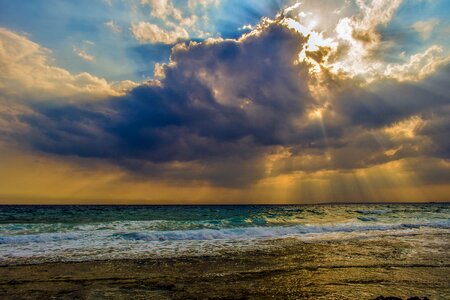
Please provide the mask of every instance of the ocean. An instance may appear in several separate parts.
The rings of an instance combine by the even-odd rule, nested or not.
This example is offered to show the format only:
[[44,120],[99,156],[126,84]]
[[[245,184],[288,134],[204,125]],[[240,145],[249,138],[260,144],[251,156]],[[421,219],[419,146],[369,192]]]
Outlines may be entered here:
[[369,204],[261,206],[257,205],[227,206],[0,206],[0,265],[34,264],[38,263],[127,259],[209,256],[258,251],[271,251],[299,243],[318,243],[337,241],[394,238],[408,242],[410,249],[422,249],[424,245],[443,245],[448,248],[450,221],[450,204]]

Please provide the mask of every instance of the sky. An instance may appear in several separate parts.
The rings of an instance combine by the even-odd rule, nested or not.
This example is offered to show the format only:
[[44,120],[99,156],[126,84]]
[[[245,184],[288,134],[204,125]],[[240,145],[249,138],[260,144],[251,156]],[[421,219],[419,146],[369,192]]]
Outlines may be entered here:
[[450,3],[445,0],[263,0],[48,0],[18,1],[0,0],[0,204],[281,204],[347,202],[415,202],[450,201],[450,21]]

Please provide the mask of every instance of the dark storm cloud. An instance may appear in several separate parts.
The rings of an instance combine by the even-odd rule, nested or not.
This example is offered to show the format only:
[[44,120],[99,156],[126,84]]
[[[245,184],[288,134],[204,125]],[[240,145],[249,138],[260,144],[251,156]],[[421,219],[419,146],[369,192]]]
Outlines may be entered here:
[[450,130],[450,104],[438,110],[434,111],[426,115],[427,119],[426,123],[419,129],[417,133],[430,139],[432,142],[426,150],[429,155],[450,159],[450,140],[449,136]]
[[[366,136],[363,142],[358,145],[358,149],[367,148],[367,157],[376,158],[373,162],[375,164],[391,160],[420,155],[426,155],[446,159],[450,158],[450,145],[447,138],[450,131],[450,122],[448,117],[450,113],[450,66],[446,65],[430,77],[424,80],[416,82],[400,82],[392,80],[381,81],[373,84],[366,88],[360,88],[352,89],[339,95],[335,103],[335,108],[346,121],[339,125],[358,133],[352,135],[351,144],[358,143],[358,137]],[[377,133],[377,140],[371,135],[363,134],[367,132],[374,132],[388,126],[392,126],[413,116],[419,117],[423,123],[414,130],[415,139],[401,140],[383,137],[383,133]],[[381,155],[384,149],[397,147],[403,148],[395,155],[388,157]],[[371,147],[368,142],[371,137],[376,143]],[[378,142],[378,153],[375,149]],[[380,146],[380,139],[384,140]],[[366,158],[366,163],[371,160]]]
[[255,163],[268,145],[290,144],[296,134],[295,118],[304,113],[305,108],[314,103],[307,86],[307,67],[293,64],[303,44],[303,38],[296,33],[280,25],[270,24],[259,33],[238,41],[233,40],[213,41],[176,47],[173,51],[170,65],[165,67],[165,76],[160,85],[143,85],[134,89],[126,96],[96,103],[77,105],[39,103],[32,106],[35,113],[22,116],[22,120],[30,125],[30,133],[23,139],[37,150],[56,154],[110,159],[138,172],[144,172],[145,162],[158,163],[201,161],[210,168],[202,173],[210,179],[225,184],[249,181],[236,174],[236,169],[242,170],[246,178],[260,177],[263,170]]
[[427,184],[433,185],[448,184],[450,181],[450,175],[448,163],[442,160],[433,158],[422,158],[416,158],[409,161],[408,164],[405,164],[405,171],[407,171],[416,174],[420,178],[420,182]]
[[399,82],[395,80],[384,80],[373,84],[366,88],[362,88],[350,89],[339,96],[336,102],[336,108],[340,113],[348,118],[353,125],[360,125],[369,128],[373,128],[382,127],[401,120],[412,115],[419,114],[425,114],[434,110],[450,104],[450,88],[448,80],[450,77],[450,68],[448,65],[439,72],[426,80],[417,82]]
[[[245,186],[255,182],[267,175],[264,165],[264,156],[271,152],[274,146],[284,146],[290,149],[292,156],[276,163],[271,174],[328,169],[344,169],[361,168],[407,157],[426,155],[448,158],[449,144],[445,136],[449,133],[448,111],[450,90],[448,82],[449,66],[425,81],[414,83],[404,83],[392,80],[384,80],[365,87],[348,86],[337,79],[330,79],[330,85],[340,86],[328,111],[323,113],[323,123],[308,117],[308,111],[320,104],[310,94],[308,84],[308,66],[303,63],[294,64],[305,41],[301,35],[275,22],[263,26],[259,31],[239,40],[219,40],[177,45],[172,51],[170,63],[164,67],[164,77],[159,84],[151,83],[137,87],[125,96],[88,104],[33,104],[33,114],[24,114],[21,118],[30,128],[27,135],[19,137],[34,149],[54,154],[107,159],[130,170],[135,174],[181,180],[205,180],[221,186]],[[376,139],[373,132],[418,114],[424,121],[424,126],[418,129],[416,135],[428,137],[426,145],[420,138],[411,141],[397,140],[381,132]],[[300,159],[305,153],[318,157],[311,162]],[[386,155],[385,150],[400,147],[394,154]],[[323,159],[325,152],[330,156],[328,160]]]
[[[331,108],[328,112],[324,112],[321,119],[323,128],[317,126],[318,121],[310,121],[303,126],[291,148],[292,155],[288,158],[280,160],[273,166],[272,175],[278,175],[300,171],[311,172],[322,170],[351,170],[359,168],[365,168],[405,158],[432,157],[439,159],[448,159],[450,155],[450,145],[448,137],[450,130],[450,85],[448,81],[450,73],[450,66],[445,66],[432,76],[422,81],[416,82],[401,82],[394,80],[384,80],[362,87],[346,85],[345,81],[341,83]],[[408,122],[412,118],[418,118],[419,124],[414,128],[409,128],[411,136],[404,137],[395,132],[386,132],[385,128],[400,126],[402,122]],[[430,174],[429,169],[420,168],[416,171]],[[448,169],[444,163],[438,170]],[[423,178],[430,176],[423,174]],[[430,183],[430,179],[425,182]]]

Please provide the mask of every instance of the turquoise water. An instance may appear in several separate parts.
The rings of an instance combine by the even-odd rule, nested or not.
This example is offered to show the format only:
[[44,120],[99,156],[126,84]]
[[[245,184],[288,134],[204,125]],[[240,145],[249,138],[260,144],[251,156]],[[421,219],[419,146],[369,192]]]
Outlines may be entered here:
[[321,205],[287,206],[0,206],[0,263],[9,264],[31,262],[64,261],[121,258],[127,258],[190,255],[212,255],[228,251],[244,251],[255,248],[264,249],[294,240],[307,242],[327,240],[376,237],[386,235],[420,235],[424,237],[431,233],[450,233],[450,204],[379,204],[377,205]]

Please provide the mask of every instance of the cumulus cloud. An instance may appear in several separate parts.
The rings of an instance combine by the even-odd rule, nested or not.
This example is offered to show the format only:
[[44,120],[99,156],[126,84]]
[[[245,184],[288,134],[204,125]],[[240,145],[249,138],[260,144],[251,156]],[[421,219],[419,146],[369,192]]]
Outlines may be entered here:
[[[264,147],[289,142],[295,134],[297,118],[314,100],[309,94],[305,66],[293,64],[304,39],[295,32],[274,22],[239,40],[210,40],[204,43],[181,44],[173,49],[170,63],[164,67],[165,76],[158,85],[153,83],[136,88],[126,96],[109,102],[105,105],[99,105],[36,107],[36,114],[23,117],[26,123],[48,128],[47,132],[35,132],[37,138],[30,140],[34,147],[47,152],[122,160],[124,165],[131,166],[134,160],[165,163],[176,161],[203,161],[212,166],[219,165],[219,161],[252,161],[261,157]],[[232,178],[223,174],[212,177],[219,179]],[[265,84],[267,79],[272,82],[270,87]]]
[[132,32],[135,38],[142,43],[159,43],[172,44],[180,40],[186,40],[191,36],[205,38],[211,34],[203,30],[204,25],[208,24],[208,9],[217,5],[221,1],[217,0],[190,0],[186,3],[169,0],[140,0],[140,4],[150,8],[150,16],[154,19],[152,22],[142,21],[137,23],[132,26]]
[[151,10],[151,15],[158,18],[165,20],[166,20],[170,17],[172,17],[177,20],[181,20],[182,18],[182,14],[181,10],[176,7],[172,2],[171,0],[140,0],[141,4],[150,6]]
[[352,17],[346,17],[340,20],[336,27],[337,38],[345,42],[341,47],[347,44],[348,53],[345,55],[343,60],[336,65],[347,72],[358,74],[363,74],[367,76],[378,72],[379,64],[373,63],[369,65],[366,62],[373,52],[381,46],[381,36],[378,31],[378,27],[388,24],[392,19],[396,11],[401,4],[403,0],[375,0],[368,3],[362,0],[356,1],[360,9],[360,13]]
[[169,63],[155,67],[156,79],[136,87],[124,95],[112,97],[106,101],[75,104],[62,103],[57,105],[44,103],[30,105],[15,117],[24,128],[14,138],[32,149],[51,154],[98,159],[119,165],[134,175],[179,180],[205,181],[211,184],[229,187],[245,187],[270,177],[326,171],[339,172],[369,168],[396,161],[428,159],[444,170],[448,165],[450,146],[444,137],[449,131],[448,115],[450,107],[449,64],[438,46],[433,46],[422,54],[417,54],[404,64],[384,64],[375,77],[370,81],[351,76],[350,71],[336,68],[334,64],[353,58],[332,59],[343,43],[350,47],[371,46],[362,52],[348,50],[347,55],[359,53],[354,59],[367,64],[365,51],[380,41],[376,27],[389,21],[400,2],[374,1],[370,7],[360,1],[364,16],[348,20],[350,39],[327,37],[291,17],[281,13],[275,20],[264,19],[250,32],[237,39],[208,39],[202,42],[182,42],[173,46]]
[[146,22],[139,22],[138,24],[134,24],[131,29],[134,36],[139,42],[144,43],[156,43],[173,44],[179,41],[188,39],[189,35],[185,29],[181,27],[176,27],[171,30],[165,30],[158,26],[158,25]]
[[[25,36],[14,32],[4,28],[0,28],[0,80],[1,94],[8,97],[26,99],[42,99],[70,97],[76,95],[79,97],[92,99],[93,98],[122,95],[122,91],[117,90],[109,83],[105,79],[97,77],[85,72],[77,74],[73,74],[62,68],[53,65],[51,59],[51,51],[30,40]],[[92,57],[89,56],[84,59]]]
[[416,81],[421,80],[433,73],[439,68],[449,63],[450,61],[450,54],[445,55],[442,47],[435,45],[428,48],[425,52],[416,54],[411,56],[408,62],[404,64],[388,65],[385,72],[385,76],[388,77],[395,78],[400,81],[411,80]]

